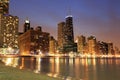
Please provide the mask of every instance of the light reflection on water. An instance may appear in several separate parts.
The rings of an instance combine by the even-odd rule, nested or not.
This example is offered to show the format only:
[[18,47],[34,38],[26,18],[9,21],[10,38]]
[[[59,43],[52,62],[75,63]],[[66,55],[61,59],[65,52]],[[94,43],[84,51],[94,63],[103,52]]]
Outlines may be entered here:
[[10,63],[9,64],[9,66],[11,65],[15,65],[19,67],[21,69],[28,69],[34,71],[36,73],[44,73],[48,75],[49,76],[55,77],[59,77],[65,80],[67,80],[64,78],[69,78],[69,80],[119,80],[120,78],[119,73],[120,75],[120,59],[106,59],[108,58],[101,59],[97,58],[99,59],[92,58],[94,59],[80,58],[66,58],[52,57],[50,58],[46,57],[48,58],[30,57],[20,57],[19,59],[17,58],[7,58],[3,59],[4,62],[8,62],[6,64]]
[[18,67],[16,66],[18,66],[18,62],[19,58],[4,58],[3,57],[2,62],[4,62],[6,66]]

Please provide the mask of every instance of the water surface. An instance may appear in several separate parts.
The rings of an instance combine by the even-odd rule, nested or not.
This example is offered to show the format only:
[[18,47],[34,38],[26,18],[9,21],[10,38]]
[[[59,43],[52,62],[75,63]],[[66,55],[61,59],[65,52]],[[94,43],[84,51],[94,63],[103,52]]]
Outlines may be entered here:
[[19,67],[21,69],[25,69],[35,71],[33,72],[40,74],[38,73],[42,73],[52,77],[61,77],[59,78],[66,80],[64,79],[68,80],[66,79],[73,80],[120,80],[120,59],[110,58],[109,59],[107,58],[102,59],[98,58],[94,59],[93,57],[93,59],[83,58],[71,58],[65,57],[67,58],[51,57],[46,57],[42,58],[38,57],[39,58],[31,57],[21,57],[18,59],[19,58],[14,58],[12,62],[14,62],[14,64],[18,64],[17,67]]

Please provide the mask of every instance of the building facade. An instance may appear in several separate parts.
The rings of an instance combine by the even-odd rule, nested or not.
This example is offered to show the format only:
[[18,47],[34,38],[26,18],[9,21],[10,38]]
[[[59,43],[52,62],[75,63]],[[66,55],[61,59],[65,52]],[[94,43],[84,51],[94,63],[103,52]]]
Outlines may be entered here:
[[17,16],[7,15],[0,15],[0,47],[3,48],[11,47],[14,48],[18,48],[18,28],[19,20]]
[[113,43],[108,43],[108,54],[110,55],[114,55]]
[[88,46],[88,50],[89,54],[93,54],[92,55],[96,54],[97,49],[96,51],[97,48],[97,44],[96,39],[94,36],[90,36],[89,38],[88,36],[88,44],[87,42]]
[[77,47],[79,53],[84,53],[85,52],[84,47],[85,49],[86,41],[85,36],[81,35],[82,36],[78,36],[77,39],[77,45],[78,49]]
[[20,54],[22,55],[37,54],[39,53],[39,51],[43,53],[48,53],[49,51],[49,36],[50,34],[46,32],[41,32],[41,31],[38,27],[36,30],[32,30],[32,29],[29,30],[23,34],[19,36],[18,40],[19,42]]
[[98,49],[97,50],[99,51],[97,51],[99,55],[108,55],[108,44],[107,43],[102,41],[98,41],[97,43],[97,47]]
[[2,15],[6,14],[9,14],[9,0],[0,0],[0,14],[4,14]]
[[57,52],[57,41],[52,37],[50,37],[49,46],[49,53],[52,54],[56,54]]
[[115,47],[114,49],[114,53],[118,55],[120,55],[120,51],[118,47]]
[[60,22],[58,25],[58,47],[61,48],[62,48],[64,43],[65,43],[64,34],[64,32],[65,22]]

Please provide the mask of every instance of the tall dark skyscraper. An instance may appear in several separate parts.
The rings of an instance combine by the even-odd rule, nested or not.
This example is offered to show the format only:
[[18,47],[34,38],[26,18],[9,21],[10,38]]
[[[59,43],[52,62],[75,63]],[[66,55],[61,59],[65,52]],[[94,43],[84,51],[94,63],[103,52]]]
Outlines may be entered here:
[[65,44],[67,44],[74,43],[74,39],[73,26],[73,18],[70,14],[69,16],[66,16],[66,23],[64,29],[65,40]]
[[9,14],[9,0],[0,0],[0,14]]
[[30,22],[27,18],[25,21],[24,28],[24,32],[28,31],[29,29],[30,31]]
[[74,43],[74,38],[73,25],[73,18],[70,14],[68,17],[67,15],[65,22],[62,22],[58,24],[58,45],[59,47],[58,48],[60,52],[66,53],[73,52],[77,52],[77,45],[78,44]]

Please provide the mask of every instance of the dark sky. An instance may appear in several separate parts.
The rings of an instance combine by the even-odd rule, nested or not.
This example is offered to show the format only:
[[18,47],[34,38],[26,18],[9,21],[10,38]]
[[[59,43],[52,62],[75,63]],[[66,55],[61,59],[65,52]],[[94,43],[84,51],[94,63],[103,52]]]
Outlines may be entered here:
[[65,21],[65,16],[68,15],[69,10],[71,10],[71,14],[73,15],[74,21],[74,30],[75,38],[79,35],[83,35],[87,37],[93,35],[97,38],[98,42],[100,39],[100,41],[113,42],[114,44],[114,46],[116,46],[120,48],[120,0],[10,0],[10,13],[19,17],[20,19],[20,24],[19,28],[21,32],[23,28],[24,21],[26,18],[27,17],[29,18],[31,22],[31,26],[34,27],[38,26],[38,25],[42,26],[44,32],[50,32],[56,39],[57,35],[57,24],[62,21]]

